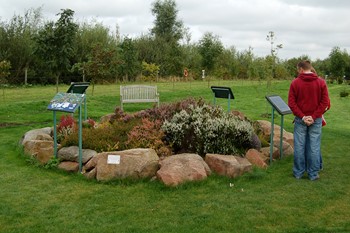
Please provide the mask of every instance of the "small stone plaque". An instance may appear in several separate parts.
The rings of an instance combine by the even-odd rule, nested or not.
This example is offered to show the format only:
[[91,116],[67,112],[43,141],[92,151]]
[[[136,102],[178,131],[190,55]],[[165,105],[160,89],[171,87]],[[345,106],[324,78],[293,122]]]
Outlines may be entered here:
[[107,164],[120,164],[120,155],[108,155],[107,162]]

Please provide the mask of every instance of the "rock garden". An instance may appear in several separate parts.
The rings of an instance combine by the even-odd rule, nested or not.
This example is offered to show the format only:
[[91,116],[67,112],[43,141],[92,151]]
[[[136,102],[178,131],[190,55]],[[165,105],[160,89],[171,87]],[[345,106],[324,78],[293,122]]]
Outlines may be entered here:
[[[82,161],[82,174],[88,179],[95,179],[102,182],[119,179],[156,179],[168,186],[176,186],[185,182],[205,179],[213,173],[227,177],[234,178],[251,171],[253,166],[267,169],[270,159],[270,143],[273,143],[273,159],[278,159],[280,155],[280,126],[274,125],[274,135],[273,142],[270,142],[271,129],[271,122],[264,120],[260,120],[253,122],[245,117],[243,113],[237,111],[225,112],[221,107],[213,106],[203,101],[190,98],[185,100],[156,107],[131,114],[127,114],[117,107],[114,113],[104,116],[98,121],[90,119],[83,122],[82,137],[83,142]],[[36,160],[43,165],[52,165],[68,172],[79,172],[78,156],[79,152],[77,123],[72,115],[62,115],[57,127],[57,133],[58,149],[57,158],[54,157],[54,150],[53,127],[30,130],[24,134],[20,142],[24,149],[25,154]],[[284,130],[281,150],[284,156],[293,155],[293,134]],[[117,155],[118,163],[110,163],[109,158]]]

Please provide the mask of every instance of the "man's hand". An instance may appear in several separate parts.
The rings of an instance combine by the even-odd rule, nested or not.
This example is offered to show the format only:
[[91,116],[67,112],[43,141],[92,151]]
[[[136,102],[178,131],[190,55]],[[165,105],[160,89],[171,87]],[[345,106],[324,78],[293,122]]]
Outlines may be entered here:
[[313,116],[304,116],[303,118],[303,122],[308,126],[312,125],[314,122],[313,118],[311,117]]

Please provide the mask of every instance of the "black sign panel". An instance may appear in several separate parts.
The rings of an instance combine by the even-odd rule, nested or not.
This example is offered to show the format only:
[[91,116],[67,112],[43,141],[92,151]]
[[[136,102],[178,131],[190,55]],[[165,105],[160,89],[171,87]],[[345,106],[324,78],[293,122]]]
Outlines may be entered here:
[[71,85],[67,91],[67,93],[71,93],[84,94],[86,90],[89,86],[89,82],[72,82]]
[[269,102],[278,112],[278,113],[282,115],[291,114],[292,112],[288,105],[286,104],[280,96],[276,95],[272,95],[270,96],[266,96],[266,98]]
[[234,96],[232,91],[231,88],[227,87],[215,86],[211,86],[212,91],[214,92],[215,98],[224,98],[229,99],[227,98],[234,99]]

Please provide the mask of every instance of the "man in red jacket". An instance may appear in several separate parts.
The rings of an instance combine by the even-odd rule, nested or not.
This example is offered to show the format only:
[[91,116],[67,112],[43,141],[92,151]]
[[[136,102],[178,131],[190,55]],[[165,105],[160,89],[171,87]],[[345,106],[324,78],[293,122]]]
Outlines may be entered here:
[[328,90],[325,81],[311,71],[312,67],[310,61],[300,61],[297,66],[299,76],[293,80],[290,86],[288,98],[288,104],[295,116],[294,135],[294,158],[293,175],[298,179],[302,178],[302,177],[306,171],[310,180],[316,180],[319,178],[320,162],[320,153],[322,124],[322,116],[329,103],[329,99]]

